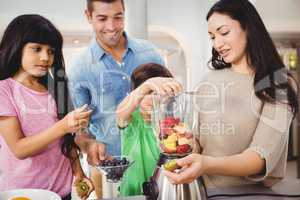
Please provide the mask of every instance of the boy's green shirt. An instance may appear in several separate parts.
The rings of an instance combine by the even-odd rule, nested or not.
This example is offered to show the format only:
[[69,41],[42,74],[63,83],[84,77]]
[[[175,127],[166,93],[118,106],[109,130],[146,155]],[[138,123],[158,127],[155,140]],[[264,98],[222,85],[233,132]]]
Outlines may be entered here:
[[121,196],[142,195],[142,186],[143,182],[147,181],[152,175],[156,165],[159,155],[159,149],[157,144],[157,140],[155,136],[153,127],[145,122],[140,113],[138,109],[132,113],[132,119],[129,125],[125,129],[121,131],[121,147],[122,155],[131,157],[129,158],[135,161],[132,166],[128,168],[124,175],[120,187],[120,192]]

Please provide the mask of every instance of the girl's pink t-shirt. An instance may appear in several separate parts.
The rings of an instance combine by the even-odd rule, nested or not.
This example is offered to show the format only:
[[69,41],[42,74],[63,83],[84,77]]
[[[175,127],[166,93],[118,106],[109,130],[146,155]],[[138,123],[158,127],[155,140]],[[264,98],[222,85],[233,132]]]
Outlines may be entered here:
[[[58,140],[48,146],[41,152],[28,158],[21,160],[15,157],[11,150],[6,143],[0,132],[0,191],[12,189],[31,188],[37,188],[50,190],[56,192],[61,196],[65,196],[71,192],[72,177],[72,171],[69,159],[63,155],[60,148],[62,140]],[[18,118],[22,132],[26,137],[37,134],[53,125],[58,121],[56,104],[51,95],[47,92],[43,93],[32,90],[24,86],[11,78],[0,81],[0,116],[13,116]]]

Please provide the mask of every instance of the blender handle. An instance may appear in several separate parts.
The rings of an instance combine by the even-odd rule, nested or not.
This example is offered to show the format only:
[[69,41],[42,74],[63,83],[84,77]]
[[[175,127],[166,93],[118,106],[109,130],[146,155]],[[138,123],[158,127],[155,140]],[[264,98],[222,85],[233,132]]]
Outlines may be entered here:
[[150,177],[150,178],[149,182],[144,182],[143,185],[143,196],[144,194],[146,196],[146,200],[157,200],[157,199],[159,195],[159,189],[157,184],[154,178],[155,177]]

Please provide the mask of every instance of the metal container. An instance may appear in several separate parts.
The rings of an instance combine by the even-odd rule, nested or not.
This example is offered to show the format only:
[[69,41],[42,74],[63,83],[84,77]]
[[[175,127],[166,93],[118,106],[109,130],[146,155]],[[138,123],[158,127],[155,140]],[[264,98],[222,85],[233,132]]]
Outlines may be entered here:
[[195,105],[197,98],[197,93],[189,92],[184,92],[175,96],[163,96],[156,94],[153,95],[153,112],[152,121],[154,126],[160,149],[160,157],[153,175],[148,182],[143,183],[143,191],[148,200],[206,200],[207,196],[205,186],[201,177],[188,184],[181,184],[175,185],[170,182],[167,177],[164,176],[162,165],[171,160],[181,158],[190,154],[193,149],[195,136],[198,132],[198,112]]
[[207,200],[207,195],[205,186],[202,178],[201,177],[188,184],[182,184],[174,185],[165,177],[163,173],[163,169],[162,165],[167,162],[171,159],[175,159],[172,157],[168,157],[161,153],[160,159],[155,170],[153,175],[148,182],[144,182],[143,187],[144,195],[150,200]]

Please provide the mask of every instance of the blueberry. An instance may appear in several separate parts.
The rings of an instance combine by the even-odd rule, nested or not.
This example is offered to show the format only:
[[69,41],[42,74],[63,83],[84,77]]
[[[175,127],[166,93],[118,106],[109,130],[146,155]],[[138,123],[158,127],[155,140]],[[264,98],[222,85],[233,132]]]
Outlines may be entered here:
[[107,166],[113,166],[113,162],[109,160],[107,162]]
[[116,162],[117,166],[123,165],[122,164],[122,160],[117,160]]
[[124,158],[122,158],[122,165],[126,165],[127,164],[127,160],[124,156]]
[[121,158],[123,159],[118,159],[114,158],[111,160],[106,160],[101,163],[101,166],[106,167],[108,167],[103,169],[107,172],[106,176],[108,180],[115,181],[119,181],[122,177],[124,173],[128,166],[129,162],[126,158],[126,157]]
[[108,160],[104,160],[101,165],[103,166],[107,166],[108,164]]

